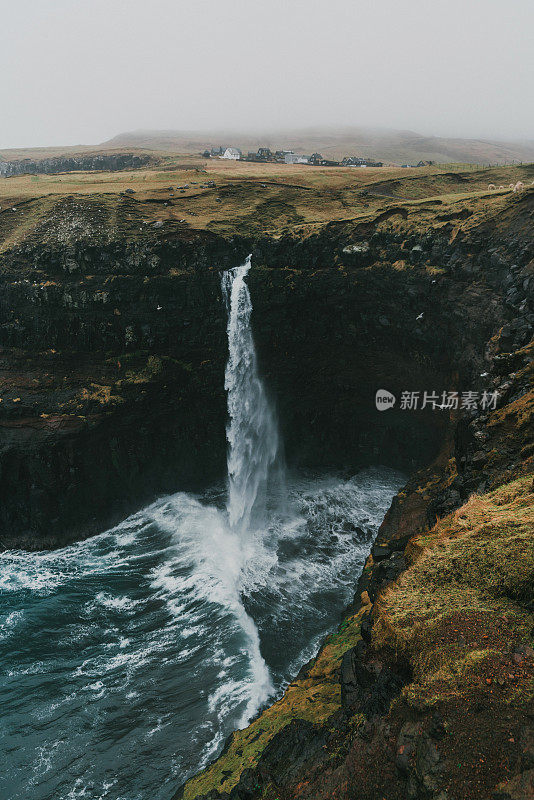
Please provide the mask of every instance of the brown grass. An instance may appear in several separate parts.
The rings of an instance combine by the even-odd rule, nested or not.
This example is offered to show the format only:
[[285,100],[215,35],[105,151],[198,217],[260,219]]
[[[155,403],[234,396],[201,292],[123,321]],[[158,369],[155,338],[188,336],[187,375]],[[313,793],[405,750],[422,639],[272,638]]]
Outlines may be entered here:
[[[467,211],[466,225],[475,224],[486,215],[504,209],[511,193],[487,193],[487,184],[490,180],[508,183],[527,176],[528,167],[510,167],[489,171],[480,170],[463,173],[465,180],[458,183],[456,174],[437,167],[428,167],[410,171],[394,168],[372,169],[324,168],[301,165],[260,164],[216,159],[205,161],[186,156],[166,159],[161,166],[120,172],[82,172],[53,175],[22,176],[0,179],[0,249],[5,250],[38,233],[38,225],[43,221],[62,217],[61,210],[67,200],[80,208],[84,202],[98,205],[108,217],[104,226],[99,223],[100,233],[109,239],[127,235],[131,239],[146,236],[152,222],[164,222],[160,235],[187,230],[209,230],[222,234],[279,234],[293,230],[303,237],[334,220],[413,229],[414,225],[448,225],[447,210],[452,207],[452,216]],[[392,205],[403,207],[406,219],[385,217],[382,222],[374,223]],[[215,188],[204,185],[208,180],[215,181]],[[384,194],[394,193],[399,202]],[[124,194],[126,189],[132,189],[134,194]]]
[[[456,512],[439,521],[431,531],[411,541],[407,554],[413,565],[378,600],[378,616],[373,635],[374,647],[406,656],[412,665],[414,681],[404,690],[404,698],[415,707],[430,705],[485,681],[493,682],[504,671],[514,643],[530,646],[533,619],[525,605],[534,599],[534,495],[531,491],[533,476],[526,476],[483,496],[474,496]],[[526,676],[520,694],[517,683],[508,681],[508,700],[515,701],[519,696],[530,697],[533,677]]]

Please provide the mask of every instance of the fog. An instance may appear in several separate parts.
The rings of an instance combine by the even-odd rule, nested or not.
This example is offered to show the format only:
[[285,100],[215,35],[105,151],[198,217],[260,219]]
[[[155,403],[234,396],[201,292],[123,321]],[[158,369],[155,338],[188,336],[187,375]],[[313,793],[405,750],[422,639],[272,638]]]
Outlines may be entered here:
[[125,130],[144,129],[208,130],[221,129],[263,130],[315,126],[373,126],[411,130],[435,135],[511,139],[534,139],[534,2],[528,0],[252,0],[0,0],[2,39],[0,50],[0,148],[98,143]]

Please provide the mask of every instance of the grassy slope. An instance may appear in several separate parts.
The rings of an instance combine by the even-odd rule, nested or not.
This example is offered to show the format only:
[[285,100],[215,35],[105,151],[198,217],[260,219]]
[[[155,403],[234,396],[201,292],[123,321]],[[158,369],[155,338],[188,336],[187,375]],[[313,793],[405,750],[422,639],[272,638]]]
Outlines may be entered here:
[[[534,652],[529,648],[533,620],[526,607],[534,598],[534,502],[532,474],[507,484],[483,496],[474,495],[461,508],[438,522],[432,530],[411,540],[406,553],[412,565],[380,598],[372,643],[376,649],[387,648],[408,658],[413,668],[413,681],[404,690],[404,699],[417,710],[460,695],[466,702],[479,688],[494,685],[503,702],[523,704],[534,699]],[[518,665],[514,664],[510,647],[514,644],[526,646],[531,654]]]
[[125,148],[120,146],[114,147],[108,147],[76,145],[76,146],[37,147],[31,148],[5,148],[0,151],[0,161],[15,161],[28,159],[35,160],[63,157],[67,158],[79,156],[114,155],[126,153],[133,153],[136,155],[142,155],[144,154],[153,155],[152,150],[144,150],[143,148],[135,147]]
[[[240,163],[217,160],[203,161],[190,156],[164,158],[160,167],[120,172],[87,172],[17,177],[0,179],[0,250],[5,250],[31,235],[42,236],[42,228],[63,215],[64,198],[72,198],[69,224],[83,224],[80,219],[93,218],[97,209],[107,217],[105,228],[110,238],[125,234],[130,238],[146,236],[147,230],[143,223],[164,222],[163,233],[205,229],[225,235],[279,234],[293,229],[303,236],[332,221],[355,220],[364,222],[396,203],[421,217],[427,211],[434,219],[440,206],[452,205],[460,209],[469,204],[483,213],[506,202],[511,190],[488,191],[488,184],[508,186],[520,179],[530,185],[534,178],[534,165],[479,170],[453,171],[432,167],[409,171],[396,168],[373,169],[325,168],[287,165]],[[205,186],[207,180],[215,182],[215,187]],[[133,190],[133,194],[122,194],[127,189]]]
[[[489,693],[496,716],[510,726],[530,708],[534,700],[534,653],[530,643],[533,618],[524,605],[534,599],[534,495],[531,475],[509,483],[483,496],[473,496],[467,503],[423,535],[413,538],[407,549],[412,566],[381,596],[373,636],[373,647],[387,657],[410,663],[414,680],[406,686],[391,710],[393,717],[407,705],[413,714],[438,706],[449,706],[447,718],[452,726],[472,708]],[[320,723],[341,707],[338,672],[343,653],[359,641],[361,615],[367,610],[365,603],[357,614],[346,618],[337,632],[329,637],[308,673],[292,682],[285,695],[247,728],[235,733],[227,750],[217,761],[186,784],[183,797],[190,800],[211,790],[230,791],[244,769],[253,765],[270,739],[294,718]],[[463,764],[452,770],[452,780],[465,787],[465,770],[478,769],[481,762],[487,770],[490,755],[479,755],[480,764],[466,748]],[[484,748],[474,735],[472,749]]]
[[[533,647],[534,555],[534,487],[532,474],[506,484],[484,496],[474,496],[456,512],[438,522],[432,530],[410,541],[407,553],[413,564],[379,599],[377,619],[373,631],[373,648],[384,655],[409,662],[413,678],[393,704],[389,714],[391,720],[424,719],[436,712],[445,722],[440,751],[444,770],[437,780],[449,797],[469,798],[529,798],[529,772],[517,773],[528,768],[528,756],[518,756],[518,749],[524,748],[530,720],[534,712],[534,651]],[[411,757],[416,775],[419,768],[417,749]]]

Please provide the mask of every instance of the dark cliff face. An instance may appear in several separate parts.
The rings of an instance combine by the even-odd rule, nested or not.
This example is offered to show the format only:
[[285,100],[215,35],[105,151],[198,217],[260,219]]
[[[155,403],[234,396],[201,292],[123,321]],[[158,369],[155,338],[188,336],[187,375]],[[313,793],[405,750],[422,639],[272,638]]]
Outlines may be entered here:
[[[408,471],[434,458],[450,421],[447,411],[401,410],[402,392],[438,392],[465,389],[475,382],[484,364],[484,342],[500,316],[494,292],[483,287],[471,287],[468,291],[443,277],[436,278],[422,270],[398,271],[385,261],[371,269],[362,271],[349,269],[316,271],[259,269],[251,274],[250,282],[255,302],[255,326],[264,370],[277,397],[286,442],[293,457],[307,463],[345,465],[380,463],[400,466]],[[374,397],[378,389],[386,389],[397,398],[396,407],[387,411],[377,410]],[[462,315],[451,315],[450,307],[462,308]]]
[[[213,243],[201,241],[195,246],[170,247],[167,256],[173,268],[154,269],[160,257],[154,250],[84,248],[82,264],[78,252],[31,248],[7,263],[1,302],[2,367],[5,380],[0,414],[2,483],[5,500],[1,513],[2,543],[34,547],[45,547],[99,531],[161,493],[205,484],[223,474],[225,451],[225,399],[224,395],[225,319],[220,294],[218,269],[208,270],[208,264],[230,265],[238,261],[231,247],[213,249]],[[191,266],[187,271],[181,269],[183,260]]]
[[377,462],[411,470],[433,459],[452,424],[446,411],[377,410],[374,401],[376,389],[387,389],[399,399],[402,391],[477,390],[484,368],[488,340],[507,317],[503,286],[510,286],[509,258],[489,259],[480,241],[449,241],[443,231],[406,239],[392,232],[348,231],[346,226],[331,226],[316,237],[227,241],[202,231],[176,237],[148,234],[140,240],[91,241],[78,234],[25,243],[3,254],[0,336],[4,388],[0,413],[1,446],[0,467],[5,498],[0,511],[1,538],[5,545],[50,546],[97,531],[162,493],[205,483],[224,475],[226,443],[223,379],[226,356],[225,315],[220,292],[220,270],[239,264],[252,250],[254,267],[248,277],[254,304],[253,324],[262,370],[279,410],[288,463],[350,468]]
[[100,170],[113,171],[139,168],[148,164],[154,159],[150,156],[125,153],[104,155],[100,154],[90,155],[83,155],[68,157],[53,157],[38,160],[26,159],[11,161],[0,161],[0,177],[11,177],[16,175],[33,174],[53,174],[72,171],[89,171]]

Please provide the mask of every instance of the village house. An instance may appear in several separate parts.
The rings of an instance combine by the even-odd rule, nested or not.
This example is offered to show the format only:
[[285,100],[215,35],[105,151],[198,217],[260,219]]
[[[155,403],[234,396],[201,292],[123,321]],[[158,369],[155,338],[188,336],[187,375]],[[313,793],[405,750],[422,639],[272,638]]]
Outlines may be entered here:
[[377,162],[372,159],[365,158],[354,156],[348,157],[346,156],[341,163],[344,166],[371,167],[379,167],[383,166],[383,162]]
[[257,152],[249,152],[247,156],[247,160],[257,162],[265,162],[273,160],[273,154],[269,148],[259,148]]
[[291,151],[285,154],[284,158],[285,164],[309,164],[309,157],[302,155],[297,154]]
[[287,155],[294,154],[294,151],[290,150],[277,150],[274,155],[274,160],[281,163],[285,163],[285,159]]
[[347,156],[343,158],[342,163],[343,166],[366,166],[366,159],[360,157],[354,156],[347,157]]
[[242,153],[240,149],[235,147],[227,147],[223,154],[220,157],[225,159],[238,160],[242,158]]

